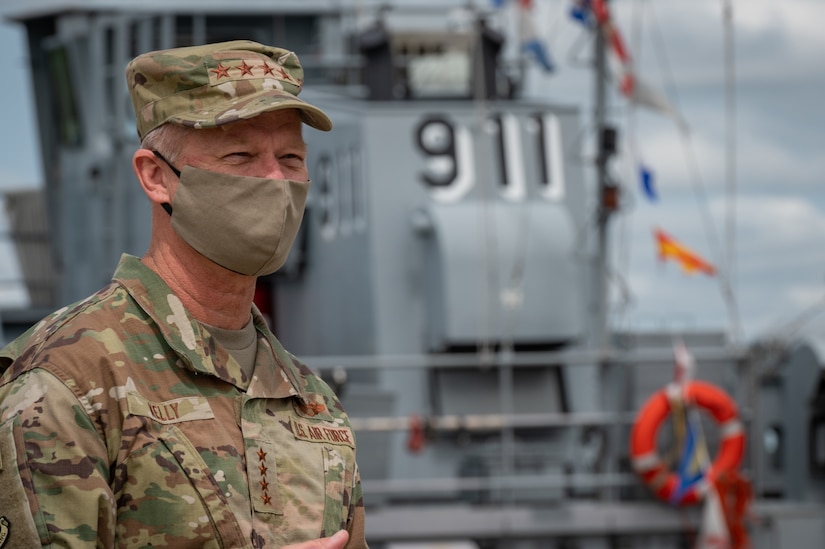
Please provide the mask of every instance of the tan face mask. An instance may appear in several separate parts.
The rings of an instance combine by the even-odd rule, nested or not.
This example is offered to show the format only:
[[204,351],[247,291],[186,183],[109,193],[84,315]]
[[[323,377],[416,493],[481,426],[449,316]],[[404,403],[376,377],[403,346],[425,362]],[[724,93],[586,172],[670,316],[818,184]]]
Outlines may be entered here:
[[172,217],[171,225],[181,238],[201,254],[229,270],[246,275],[261,276],[274,273],[285,263],[301,223],[310,182],[229,175],[186,166],[178,173],[180,182],[171,205],[163,204]]

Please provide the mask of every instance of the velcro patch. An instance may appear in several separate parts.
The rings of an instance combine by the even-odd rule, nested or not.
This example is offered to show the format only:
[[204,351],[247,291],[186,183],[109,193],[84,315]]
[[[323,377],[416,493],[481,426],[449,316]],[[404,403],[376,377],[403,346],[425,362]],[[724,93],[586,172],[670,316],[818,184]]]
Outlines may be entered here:
[[350,428],[330,426],[317,423],[298,421],[293,418],[290,420],[293,433],[296,439],[302,440],[310,442],[340,445],[345,445],[353,448],[355,447],[353,434]]
[[6,542],[9,538],[10,530],[10,524],[8,520],[4,515],[0,519],[0,549],[4,546]]
[[162,402],[151,402],[139,394],[130,391],[127,395],[128,409],[130,414],[150,418],[162,424],[171,424],[189,421],[214,419],[214,414],[206,398],[202,397],[185,397]]
[[19,465],[18,459],[25,460],[22,427],[19,416],[15,415],[0,424],[0,453],[3,457],[4,468],[0,477],[0,513],[0,548],[37,547],[41,546],[37,523],[46,531],[46,527],[41,513],[34,515],[29,500],[37,496],[28,492],[24,486],[33,487],[30,475],[21,476],[21,471],[30,471],[29,466],[23,462],[23,466]]

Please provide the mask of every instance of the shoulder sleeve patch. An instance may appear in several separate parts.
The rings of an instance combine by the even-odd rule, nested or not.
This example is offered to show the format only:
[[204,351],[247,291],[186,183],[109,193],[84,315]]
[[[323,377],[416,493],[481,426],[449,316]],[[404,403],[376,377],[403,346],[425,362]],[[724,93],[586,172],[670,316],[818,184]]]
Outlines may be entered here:
[[[17,429],[20,436],[19,440],[15,440],[15,416],[0,424],[0,487],[0,548],[25,547],[41,547],[41,540],[37,532],[32,510],[37,508],[31,499],[35,495],[26,493],[22,480],[19,463],[25,456],[18,457],[18,448],[22,448],[22,433]],[[27,470],[24,461],[23,468]]]

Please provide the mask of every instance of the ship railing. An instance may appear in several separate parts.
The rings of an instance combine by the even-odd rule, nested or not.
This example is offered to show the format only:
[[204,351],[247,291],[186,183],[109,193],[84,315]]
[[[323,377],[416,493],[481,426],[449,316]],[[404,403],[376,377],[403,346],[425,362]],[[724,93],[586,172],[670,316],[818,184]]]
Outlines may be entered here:
[[[594,495],[598,499],[625,500],[629,489],[645,494],[638,477],[631,470],[625,439],[638,414],[631,403],[639,401],[639,395],[619,397],[599,411],[576,411],[528,413],[515,413],[512,404],[514,397],[512,383],[499,384],[501,411],[482,413],[421,413],[407,409],[392,409],[390,414],[362,415],[357,412],[349,417],[356,436],[390,436],[397,442],[411,437],[415,428],[423,430],[429,439],[478,440],[482,437],[501,436],[498,443],[481,451],[487,457],[497,454],[494,474],[458,476],[434,476],[424,467],[402,478],[392,473],[370,477],[368,470],[363,481],[365,490],[371,497],[421,497],[477,492],[506,494],[569,491]],[[613,348],[604,350],[512,351],[507,350],[487,352],[340,356],[301,356],[301,360],[327,379],[357,378],[356,372],[365,372],[439,369],[500,370],[512,373],[521,368],[556,368],[598,365],[603,372],[628,371],[633,368],[656,369],[655,378],[666,378],[672,375],[673,349],[645,346],[631,349]],[[562,454],[561,461],[583,451],[575,447],[579,436],[593,429],[601,431],[608,459],[592,470],[550,468],[540,472],[529,472],[513,466],[516,461],[525,457],[514,442],[514,432],[577,432],[560,445],[537,445],[528,451]],[[747,349],[734,344],[714,345],[690,348],[690,353],[705,372],[727,372],[727,378],[740,380],[749,376]],[[740,418],[747,427],[751,421],[752,391],[748,382],[737,385]],[[622,377],[610,377],[609,372],[600,382],[609,383]],[[623,390],[620,382],[616,388],[617,393]],[[555,459],[560,456],[543,456],[547,459]]]

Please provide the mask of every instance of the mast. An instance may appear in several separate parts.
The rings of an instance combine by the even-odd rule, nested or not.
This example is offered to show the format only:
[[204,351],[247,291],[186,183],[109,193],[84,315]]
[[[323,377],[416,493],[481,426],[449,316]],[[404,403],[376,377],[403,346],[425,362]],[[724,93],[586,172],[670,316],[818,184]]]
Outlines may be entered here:
[[605,25],[599,20],[596,26],[594,61],[595,92],[594,103],[594,127],[596,128],[598,141],[595,161],[598,197],[597,210],[597,239],[594,262],[592,316],[592,346],[597,349],[604,349],[607,344],[608,321],[607,300],[608,224],[611,213],[617,209],[618,191],[616,185],[611,181],[608,170],[608,160],[616,150],[616,130],[607,123],[607,93],[608,75],[606,46],[607,42]]

